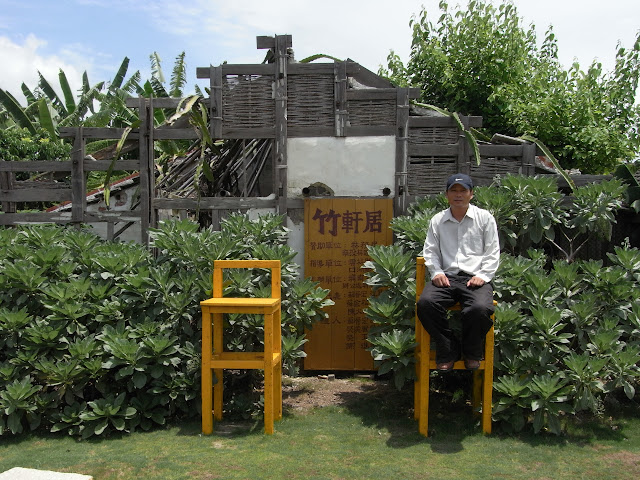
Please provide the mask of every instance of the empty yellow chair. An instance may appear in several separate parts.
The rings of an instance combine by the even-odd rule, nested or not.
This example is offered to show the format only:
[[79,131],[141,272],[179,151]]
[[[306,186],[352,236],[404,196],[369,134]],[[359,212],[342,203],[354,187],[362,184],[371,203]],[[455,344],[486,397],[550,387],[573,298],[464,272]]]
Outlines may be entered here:
[[[223,369],[264,369],[264,415],[265,433],[272,434],[274,430],[274,419],[282,419],[282,395],[281,314],[281,265],[279,260],[215,260],[214,264],[213,281],[213,297],[201,302],[202,316],[202,428],[203,434],[211,434],[213,430],[213,418],[221,421],[223,409]],[[260,314],[264,316],[264,352],[225,352],[223,338],[223,315],[226,313]],[[223,270],[232,268],[267,268],[271,270],[271,298],[241,298],[223,297]],[[217,381],[214,387],[212,372],[216,375]]]

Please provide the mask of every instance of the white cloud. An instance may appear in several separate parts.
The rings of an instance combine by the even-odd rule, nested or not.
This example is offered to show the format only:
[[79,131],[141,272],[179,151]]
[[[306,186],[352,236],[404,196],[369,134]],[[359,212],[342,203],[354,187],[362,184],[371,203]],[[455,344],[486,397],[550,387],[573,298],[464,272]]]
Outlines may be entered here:
[[39,52],[48,43],[31,34],[26,37],[22,43],[17,43],[4,36],[0,36],[0,64],[12,66],[4,70],[0,80],[0,88],[9,92],[20,102],[24,104],[25,99],[22,93],[21,84],[25,83],[32,91],[37,85],[39,80],[38,71],[46,78],[59,95],[63,95],[59,88],[58,76],[60,69],[64,71],[73,90],[80,88],[83,68],[79,66],[86,62],[76,57],[77,63],[67,61],[61,55],[44,55]]

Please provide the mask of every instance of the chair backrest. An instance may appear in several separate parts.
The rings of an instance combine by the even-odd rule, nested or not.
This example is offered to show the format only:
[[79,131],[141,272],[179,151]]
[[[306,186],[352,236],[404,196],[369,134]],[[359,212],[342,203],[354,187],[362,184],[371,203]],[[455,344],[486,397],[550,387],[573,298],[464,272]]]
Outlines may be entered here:
[[213,274],[213,298],[223,298],[223,269],[246,268],[262,268],[271,270],[271,298],[281,298],[281,264],[280,260],[215,260]]

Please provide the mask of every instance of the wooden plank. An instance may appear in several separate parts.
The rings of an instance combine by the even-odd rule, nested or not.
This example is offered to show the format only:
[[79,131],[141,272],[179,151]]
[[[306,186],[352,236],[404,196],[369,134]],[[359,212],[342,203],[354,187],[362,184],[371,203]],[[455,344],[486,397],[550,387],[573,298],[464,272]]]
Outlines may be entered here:
[[[430,127],[457,127],[456,123],[452,118],[439,116],[411,116],[409,119],[409,128]],[[467,116],[469,127],[479,128],[482,127],[482,117],[476,116]]]
[[356,89],[349,89],[347,92],[347,100],[358,100],[362,101],[371,100],[396,100],[397,98],[398,90],[405,90],[407,89],[385,88],[378,89],[364,89],[360,90]]
[[314,127],[294,127],[288,126],[288,137],[290,138],[295,137],[299,138],[310,137],[330,137],[334,135],[335,131],[335,127],[324,127],[320,126]]
[[[154,108],[168,108],[173,109],[177,108],[184,99],[185,98],[179,97],[154,97]],[[139,108],[139,97],[128,97],[126,100],[126,106],[130,108]]]
[[29,188],[29,189],[0,190],[0,201],[5,202],[56,202],[71,201],[73,197],[71,188],[61,189]]
[[481,156],[492,157],[511,157],[509,156],[518,157],[522,157],[524,150],[524,145],[485,145],[479,144],[479,149]]
[[223,103],[222,80],[222,71],[221,67],[211,67],[210,90],[211,88],[210,99],[210,134],[213,140],[222,138],[223,122]]
[[[15,181],[15,177],[14,172],[0,171],[0,190],[9,191],[13,190]],[[3,201],[1,204],[3,213],[16,213],[16,207],[15,203]]]
[[[305,256],[304,260],[305,276],[320,282],[320,286],[326,285],[324,275],[320,275],[320,269],[324,266],[320,262],[325,260],[326,247],[330,246],[328,241],[324,241],[324,230],[318,220],[313,218],[318,210],[320,215],[330,212],[332,199],[305,199],[304,225],[305,233]],[[304,359],[304,369],[309,370],[325,370],[331,368],[331,355],[330,346],[332,342],[331,329],[331,320],[334,316],[335,305],[322,309],[327,313],[329,318],[325,318],[315,324],[312,329],[305,332],[309,341],[305,344],[304,349],[307,355]],[[328,297],[336,297],[333,292]],[[319,276],[323,277],[321,282]]]
[[363,85],[380,88],[393,88],[394,86],[390,81],[372,72],[361,65],[347,58],[347,74]]
[[[100,160],[94,161],[85,159],[83,162],[83,168],[85,172],[90,171],[107,171],[109,168],[112,162],[111,160]],[[119,160],[115,162],[113,171],[138,171],[140,167],[140,160]]]
[[395,170],[395,191],[394,212],[398,215],[403,215],[407,207],[406,201],[406,197],[408,193],[408,184],[407,180],[408,170],[408,134],[409,104],[409,93],[408,89],[396,89],[397,100],[396,117],[396,147]]
[[[262,76],[271,75],[275,75],[275,68],[274,64],[224,64],[220,66],[223,75],[258,75]],[[210,78],[211,73],[210,71],[210,67],[198,67],[196,70],[196,77],[200,79]]]
[[248,139],[271,138],[275,138],[275,127],[249,128],[230,128],[223,125],[222,138],[227,139],[233,139],[231,138],[240,139],[244,138]]
[[194,128],[177,129],[169,128],[157,128],[153,129],[154,135],[155,140],[174,140],[185,139],[190,140],[199,138],[197,133]]
[[72,168],[71,161],[0,161],[0,172],[71,172]]
[[151,216],[150,218],[151,180],[149,166],[153,159],[153,143],[151,135],[153,130],[153,108],[152,99],[146,99],[140,96],[139,101],[140,135],[139,140],[140,170],[140,197],[141,219],[141,243],[144,245],[148,244],[149,239],[148,232]]
[[317,63],[292,63],[288,65],[288,75],[321,75],[334,76],[334,62],[326,63]]
[[57,213],[40,213],[30,212],[28,213],[8,213],[0,214],[0,225],[11,225],[29,223],[59,223],[63,224],[72,222],[70,213],[63,214]]
[[272,36],[257,36],[256,41],[257,45],[257,49],[267,49],[272,48],[277,49],[280,45],[284,51],[288,48],[292,48],[292,35],[276,35],[275,38]]
[[288,135],[287,130],[287,104],[288,100],[287,83],[287,69],[288,63],[287,48],[290,48],[291,35],[275,36],[275,51],[277,74],[275,88],[275,131],[274,154],[275,192],[278,199],[278,214],[286,214],[287,184],[287,171],[288,167],[287,142]]
[[349,126],[345,127],[346,136],[395,136],[395,125],[390,125],[386,126]]
[[335,137],[345,137],[345,128],[347,124],[347,84],[348,80],[346,70],[346,62],[336,62],[334,66],[334,83],[335,123]]
[[72,172],[72,207],[71,211],[73,221],[79,223],[84,221],[83,215],[86,208],[86,180],[84,170],[85,144],[84,133],[84,127],[78,127],[74,138],[73,149],[71,156]]
[[457,144],[449,145],[436,144],[430,145],[416,145],[408,144],[408,153],[409,157],[453,157],[457,155],[458,149]]
[[[155,209],[181,209],[194,210],[198,209],[205,210],[229,210],[259,208],[275,208],[277,204],[276,200],[272,198],[260,197],[201,197],[200,200],[187,198],[155,198],[154,203]],[[288,205],[292,204],[293,199],[289,199]],[[295,203],[297,204],[301,203],[301,200]]]
[[[95,127],[84,127],[84,132],[83,134],[85,139],[120,139],[123,135],[126,129],[122,128]],[[59,129],[59,136],[63,138],[74,137],[76,128],[74,127],[63,127]],[[139,138],[139,132],[137,128],[128,134],[127,139],[130,140],[135,140]]]

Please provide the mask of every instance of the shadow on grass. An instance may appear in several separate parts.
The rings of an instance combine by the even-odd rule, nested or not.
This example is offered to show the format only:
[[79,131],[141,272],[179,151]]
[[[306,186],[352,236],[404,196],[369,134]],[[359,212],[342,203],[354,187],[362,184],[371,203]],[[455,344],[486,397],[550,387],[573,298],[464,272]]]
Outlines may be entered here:
[[[344,392],[340,394],[345,408],[352,414],[359,417],[364,425],[388,431],[390,435],[387,444],[394,448],[407,448],[417,444],[428,444],[434,452],[448,454],[460,452],[463,448],[462,442],[466,437],[478,434],[481,430],[479,424],[479,417],[473,415],[471,404],[465,400],[470,392],[471,375],[460,374],[450,375],[433,382],[437,385],[438,391],[431,391],[429,410],[429,437],[424,437],[418,433],[418,424],[414,417],[413,399],[414,395],[413,383],[408,381],[400,391],[389,380],[381,379],[362,386],[363,392]],[[469,392],[461,393],[466,386],[469,382]]]

